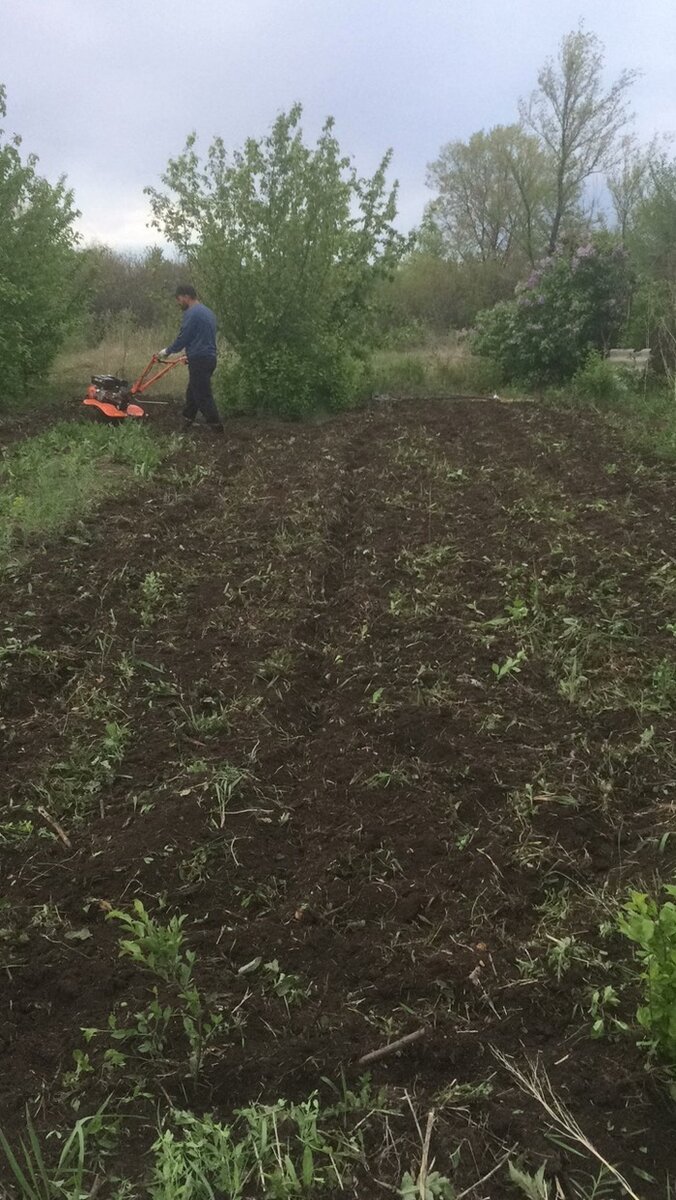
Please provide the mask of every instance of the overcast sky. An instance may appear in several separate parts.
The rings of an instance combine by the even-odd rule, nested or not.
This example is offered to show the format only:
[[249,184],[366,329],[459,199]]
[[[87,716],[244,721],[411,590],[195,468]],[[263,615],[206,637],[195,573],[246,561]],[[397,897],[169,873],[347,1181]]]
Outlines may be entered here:
[[533,89],[539,68],[580,20],[605,43],[608,82],[627,66],[643,73],[632,94],[637,133],[647,141],[655,132],[676,132],[676,0],[417,0],[0,0],[0,80],[8,87],[6,130],[22,134],[25,149],[39,154],[41,172],[51,179],[65,172],[82,213],[80,228],[85,238],[127,249],[158,243],[158,236],[147,228],[148,212],[142,187],[157,183],[169,157],[179,152],[189,131],[196,130],[203,150],[217,133],[230,149],[265,132],[277,113],[299,99],[303,103],[305,134],[314,139],[326,114],[334,115],[339,143],[363,174],[373,170],[386,148],[394,148],[393,175],[400,179],[400,224],[405,230],[418,223],[430,194],[425,186],[426,167],[444,143],[516,118],[518,97]]

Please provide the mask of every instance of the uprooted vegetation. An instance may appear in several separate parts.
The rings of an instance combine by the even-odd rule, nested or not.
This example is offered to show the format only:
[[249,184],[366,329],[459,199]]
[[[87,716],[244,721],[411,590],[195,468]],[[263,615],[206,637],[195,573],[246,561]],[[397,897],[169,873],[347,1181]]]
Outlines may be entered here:
[[[658,1010],[674,983],[652,971],[672,924],[658,881],[672,883],[676,594],[673,546],[673,482],[665,466],[629,454],[589,417],[489,402],[389,404],[310,428],[234,424],[224,447],[187,444],[154,466],[140,493],[125,492],[62,539],[4,566],[0,682],[4,796],[0,832],[4,893],[0,921],[5,988],[1,1028],[0,1125],[26,1190],[4,1154],[0,1177],[11,1195],[131,1197],[369,1196],[664,1197],[674,1184],[669,1037]],[[359,1059],[411,1033],[418,1036],[381,1058]]]

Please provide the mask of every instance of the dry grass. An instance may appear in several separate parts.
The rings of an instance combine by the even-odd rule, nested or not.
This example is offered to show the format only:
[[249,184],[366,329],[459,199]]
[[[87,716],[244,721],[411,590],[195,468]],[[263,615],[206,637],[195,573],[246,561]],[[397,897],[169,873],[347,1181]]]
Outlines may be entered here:
[[149,329],[130,332],[123,330],[114,335],[107,336],[97,346],[64,350],[57,359],[51,372],[50,383],[59,388],[69,389],[85,387],[94,373],[111,374],[132,380],[137,378],[154,353],[168,343],[174,331],[170,329],[156,330]]

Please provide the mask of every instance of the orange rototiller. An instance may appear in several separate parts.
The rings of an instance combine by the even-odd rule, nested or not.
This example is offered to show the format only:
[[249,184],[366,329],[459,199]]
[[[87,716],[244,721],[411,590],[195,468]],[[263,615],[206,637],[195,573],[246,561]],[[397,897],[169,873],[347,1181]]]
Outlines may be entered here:
[[[141,397],[145,391],[177,366],[187,362],[185,355],[169,361],[154,355],[137,380],[130,385],[128,381],[111,375],[93,375],[82,404],[95,420],[113,422],[130,418],[138,420],[146,419],[148,415],[142,405],[135,402],[135,397]],[[148,403],[163,403],[157,401]]]

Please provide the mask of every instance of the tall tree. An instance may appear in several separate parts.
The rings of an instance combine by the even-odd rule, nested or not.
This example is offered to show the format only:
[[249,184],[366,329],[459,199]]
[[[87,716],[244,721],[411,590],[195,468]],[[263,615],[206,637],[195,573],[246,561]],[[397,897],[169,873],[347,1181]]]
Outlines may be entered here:
[[538,74],[538,87],[527,101],[520,102],[520,113],[524,126],[535,133],[552,159],[554,184],[554,192],[550,218],[548,249],[551,254],[555,250],[563,227],[580,203],[584,183],[590,176],[611,164],[618,136],[629,121],[626,105],[627,92],[636,78],[636,72],[625,69],[607,90],[602,79],[604,61],[602,45],[597,37],[581,28],[563,37],[556,61],[549,59]]
[[542,156],[536,139],[526,134],[515,124],[474,133],[468,142],[453,141],[443,147],[437,160],[428,167],[427,183],[438,193],[427,209],[425,223],[438,231],[445,254],[460,261],[508,262],[521,252],[524,246],[534,244],[537,219],[543,193]]
[[547,213],[551,206],[552,184],[549,158],[544,152],[537,139],[515,124],[504,131],[510,135],[503,140],[503,151],[518,197],[519,206],[516,230],[519,243],[528,262],[533,266],[540,257],[546,243],[547,227]]
[[619,232],[624,245],[627,240],[628,233],[643,200],[650,190],[651,168],[657,165],[657,145],[655,139],[646,147],[641,147],[632,135],[627,135],[621,138],[617,160],[607,177],[607,184],[613,205]]
[[663,154],[650,163],[645,193],[636,208],[628,234],[628,243],[633,259],[641,273],[641,283],[633,302],[631,320],[635,339],[654,349],[656,362],[661,364],[669,376],[676,381],[676,161],[671,161]]
[[676,161],[670,161],[663,156],[650,164],[645,192],[635,210],[630,239],[631,250],[640,270],[652,278],[666,281],[676,287]]

